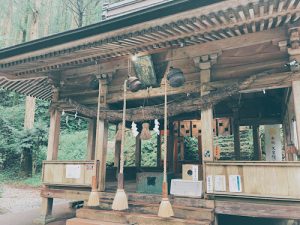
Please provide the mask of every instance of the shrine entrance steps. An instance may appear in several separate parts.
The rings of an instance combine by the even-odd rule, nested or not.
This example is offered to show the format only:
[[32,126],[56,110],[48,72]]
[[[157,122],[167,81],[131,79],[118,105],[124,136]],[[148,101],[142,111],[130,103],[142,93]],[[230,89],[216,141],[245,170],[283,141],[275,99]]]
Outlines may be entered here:
[[172,204],[175,216],[171,218],[161,218],[157,216],[158,209],[161,196],[157,195],[132,194],[128,194],[129,205],[129,209],[125,211],[115,211],[111,210],[111,207],[114,195],[113,193],[101,193],[100,206],[95,208],[90,208],[86,207],[77,210],[76,217],[67,221],[67,225],[134,225],[187,225],[185,224],[194,225],[212,225],[214,220],[214,202],[210,200],[206,200],[197,198],[181,198],[176,197],[171,199]]

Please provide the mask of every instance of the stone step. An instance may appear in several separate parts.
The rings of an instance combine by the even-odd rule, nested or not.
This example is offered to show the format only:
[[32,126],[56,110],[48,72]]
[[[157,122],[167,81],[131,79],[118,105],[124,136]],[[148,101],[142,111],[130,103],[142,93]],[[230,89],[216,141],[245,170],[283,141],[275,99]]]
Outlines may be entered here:
[[[187,207],[179,205],[173,204],[173,210],[175,215],[174,217],[183,219],[202,220],[206,220],[213,221],[214,219],[214,210],[212,209],[203,208]],[[153,204],[149,204],[138,202],[133,202],[129,201],[129,207],[128,212],[149,214],[156,215],[157,215],[158,210],[159,206],[159,203]],[[108,200],[109,201],[102,201],[101,200],[100,205],[99,209],[110,210],[111,210],[111,208],[112,202]]]
[[66,225],[126,225],[129,223],[118,223],[108,222],[92,220],[88,219],[74,218],[72,219],[67,220]]
[[[124,212],[116,211],[101,210],[84,208],[77,210],[76,214],[77,218],[84,219],[92,220],[102,222],[109,222],[122,224],[126,224],[149,225],[187,225],[185,224],[194,225],[211,225],[211,221],[205,220],[198,221],[191,219],[166,218],[161,218],[155,215],[144,214],[122,211]],[[74,224],[67,224],[68,225],[76,225]],[[97,225],[102,223],[96,223]]]

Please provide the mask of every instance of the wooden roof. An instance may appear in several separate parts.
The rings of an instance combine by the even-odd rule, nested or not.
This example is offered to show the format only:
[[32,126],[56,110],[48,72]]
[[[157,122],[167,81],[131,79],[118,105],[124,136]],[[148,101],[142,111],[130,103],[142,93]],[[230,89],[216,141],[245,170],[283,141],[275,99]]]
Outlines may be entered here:
[[[127,18],[135,19],[129,15],[109,21],[104,21],[102,25],[107,27],[120,23],[123,27],[105,29],[98,33],[89,32],[89,28],[96,30],[96,25],[74,31],[82,38],[69,40],[68,34],[50,37],[44,40],[38,40],[23,46],[18,46],[0,51],[0,74],[10,80],[2,79],[0,85],[10,90],[45,99],[51,99],[51,85],[45,80],[50,76],[65,76],[69,79],[74,79],[82,76],[89,83],[87,76],[98,72],[94,65],[97,60],[101,62],[101,72],[111,72],[115,69],[127,69],[126,61],[118,60],[131,54],[152,54],[166,52],[163,61],[186,59],[185,64],[193,62],[194,57],[211,53],[218,54],[222,51],[222,55],[214,68],[214,79],[219,80],[228,77],[232,78],[237,77],[241,74],[248,75],[281,65],[287,60],[287,52],[278,49],[278,42],[289,39],[286,28],[289,24],[297,22],[300,16],[300,0],[229,0],[216,3],[212,1],[201,1],[205,4],[200,6],[198,1],[181,1],[181,3],[190,4],[183,12],[171,11],[172,14],[161,14],[160,18],[152,18],[146,15],[158,13],[152,8],[146,10],[144,19],[139,22],[135,21],[130,24],[125,22]],[[247,72],[241,64],[246,65],[250,57],[256,68],[250,66]],[[267,58],[272,64],[261,63],[261,67],[257,67],[257,63]],[[238,48],[249,48],[241,51],[230,51]],[[232,64],[232,57],[240,58]],[[47,46],[46,43],[54,40],[54,44]],[[90,36],[81,36],[84,30]],[[167,51],[174,48],[171,56]],[[253,52],[253,45],[259,47]],[[29,85],[32,89],[24,91]],[[193,4],[198,7],[191,9]],[[114,98],[112,92],[109,98]],[[112,88],[119,89],[118,85]],[[195,74],[198,70],[193,68]],[[207,2],[213,3],[207,6]],[[232,71],[233,66],[236,70]]]

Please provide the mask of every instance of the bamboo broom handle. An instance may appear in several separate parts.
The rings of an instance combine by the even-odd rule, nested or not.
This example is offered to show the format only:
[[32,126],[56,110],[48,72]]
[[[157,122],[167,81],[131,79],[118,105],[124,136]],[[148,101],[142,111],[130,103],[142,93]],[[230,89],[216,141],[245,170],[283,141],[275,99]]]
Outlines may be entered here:
[[165,145],[164,154],[164,168],[163,181],[166,182],[167,182],[167,78],[165,78],[165,87],[164,92],[165,90],[164,107],[164,147]]
[[124,94],[123,99],[124,97],[123,103],[123,107],[122,124],[122,137],[121,142],[120,159],[120,174],[123,174],[124,168],[124,148],[125,142],[124,144],[125,138],[125,126],[126,106],[127,82],[127,78],[124,82]]

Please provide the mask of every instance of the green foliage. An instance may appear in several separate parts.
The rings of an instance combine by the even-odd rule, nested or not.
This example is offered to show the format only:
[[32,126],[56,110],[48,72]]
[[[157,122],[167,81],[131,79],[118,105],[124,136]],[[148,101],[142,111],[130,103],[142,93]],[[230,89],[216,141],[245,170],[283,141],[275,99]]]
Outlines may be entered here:
[[58,156],[58,160],[82,160],[86,158],[87,138],[87,131],[75,131],[71,133],[70,133],[66,131],[61,132],[60,141]]
[[150,140],[146,140],[142,141],[141,157],[142,155],[141,165],[147,167],[153,167],[157,165],[156,159],[157,153],[157,136],[155,132],[151,132],[152,135]]
[[198,139],[194,137],[185,137],[184,140],[185,153],[184,156],[185,160],[190,160],[195,161],[199,160],[198,147]]

